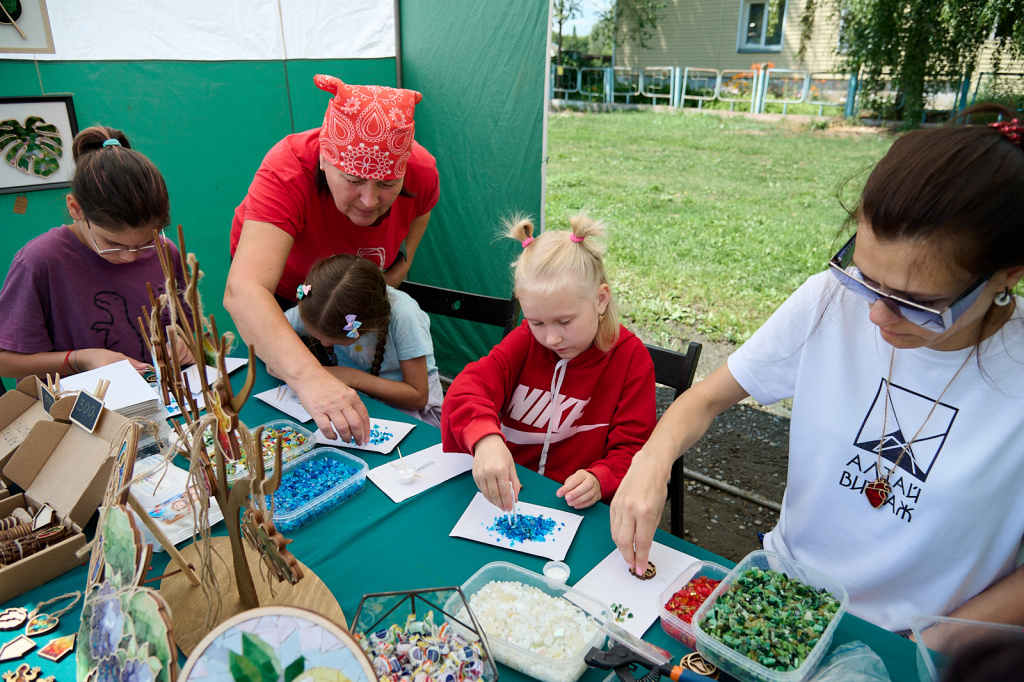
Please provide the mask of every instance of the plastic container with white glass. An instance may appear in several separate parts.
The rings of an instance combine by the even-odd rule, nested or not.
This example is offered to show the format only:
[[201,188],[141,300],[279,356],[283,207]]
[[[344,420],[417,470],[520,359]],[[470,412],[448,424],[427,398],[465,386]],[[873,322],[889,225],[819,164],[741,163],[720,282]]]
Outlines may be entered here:
[[[608,606],[557,581],[505,562],[494,562],[485,565],[462,585],[462,589],[486,635],[493,655],[497,661],[544,682],[575,682],[587,668],[583,658],[592,647],[603,647],[606,637],[600,625],[614,619]],[[455,614],[456,604],[451,603],[444,609]]]

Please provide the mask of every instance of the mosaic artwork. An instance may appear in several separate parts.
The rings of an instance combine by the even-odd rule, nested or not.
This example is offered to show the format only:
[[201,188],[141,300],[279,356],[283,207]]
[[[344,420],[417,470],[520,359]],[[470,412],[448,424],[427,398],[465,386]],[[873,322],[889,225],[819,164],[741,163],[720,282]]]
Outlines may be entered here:
[[369,662],[349,635],[340,627],[313,613],[290,607],[265,607],[243,613],[227,621],[216,629],[195,649],[182,674],[181,682],[264,682],[269,679],[291,682],[370,682],[374,678],[368,674]]

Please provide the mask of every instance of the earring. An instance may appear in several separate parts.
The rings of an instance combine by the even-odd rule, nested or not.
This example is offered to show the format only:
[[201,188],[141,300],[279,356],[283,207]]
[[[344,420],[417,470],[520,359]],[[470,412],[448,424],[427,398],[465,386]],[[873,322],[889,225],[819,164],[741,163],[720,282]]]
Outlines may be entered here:
[[994,304],[998,306],[1006,306],[1011,302],[1012,298],[1011,293],[1008,287],[994,297]]
[[599,323],[604,321],[605,317],[605,315],[604,313],[600,313],[599,316]]

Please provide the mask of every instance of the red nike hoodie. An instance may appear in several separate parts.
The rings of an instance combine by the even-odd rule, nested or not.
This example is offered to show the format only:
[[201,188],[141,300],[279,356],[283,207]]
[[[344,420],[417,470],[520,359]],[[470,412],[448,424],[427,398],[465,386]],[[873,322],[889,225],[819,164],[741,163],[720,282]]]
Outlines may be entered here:
[[487,434],[501,434],[516,462],[561,483],[580,468],[593,473],[600,482],[603,501],[610,501],[627,471],[633,456],[648,440],[656,423],[654,367],[649,353],[638,337],[620,325],[618,342],[606,353],[593,345],[575,358],[563,360],[536,340],[525,321],[486,356],[466,366],[456,378],[444,398],[441,422],[444,451],[473,453],[474,445]]

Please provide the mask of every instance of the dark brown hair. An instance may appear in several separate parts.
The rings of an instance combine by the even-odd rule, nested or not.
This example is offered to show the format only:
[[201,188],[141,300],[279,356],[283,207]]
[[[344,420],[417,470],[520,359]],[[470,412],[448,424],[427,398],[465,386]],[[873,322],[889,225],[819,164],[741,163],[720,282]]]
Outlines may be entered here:
[[[70,189],[87,219],[115,232],[141,228],[164,228],[170,223],[169,197],[165,182],[160,172],[146,156],[132,149],[124,132],[105,126],[93,126],[80,131],[72,143],[73,157],[76,165]],[[109,139],[117,140],[119,145],[102,146]]]
[[[938,128],[911,132],[897,140],[871,173],[864,188],[854,219],[863,219],[879,240],[912,240],[926,243],[949,261],[952,266],[975,278],[1012,266],[1024,265],[1024,150],[999,129],[984,125],[951,125]],[[987,113],[1001,115],[1006,121],[1015,118],[1013,111],[997,105],[979,105],[963,112],[961,120]]]
[[310,288],[309,293],[303,296],[298,304],[299,314],[306,328],[335,340],[344,338],[349,332],[343,328],[347,325],[346,315],[355,315],[360,324],[359,333],[376,332],[378,336],[377,348],[370,372],[375,376],[379,375],[389,328],[391,309],[384,275],[378,266],[369,260],[349,254],[339,254],[316,262],[310,269],[305,282]]

